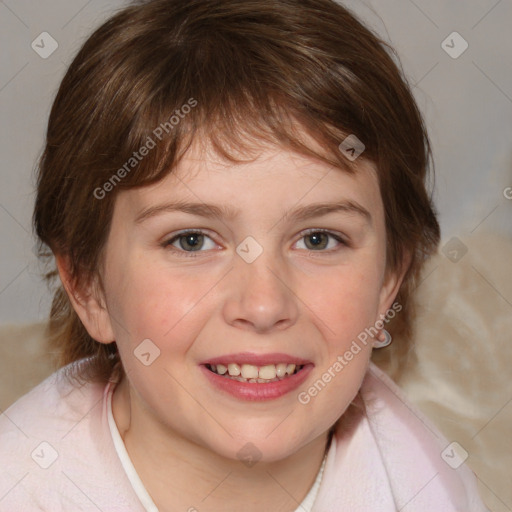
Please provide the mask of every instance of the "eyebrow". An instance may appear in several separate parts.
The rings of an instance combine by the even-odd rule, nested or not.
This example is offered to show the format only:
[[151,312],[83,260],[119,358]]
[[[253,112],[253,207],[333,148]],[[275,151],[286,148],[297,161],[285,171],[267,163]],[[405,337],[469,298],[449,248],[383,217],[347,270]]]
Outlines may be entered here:
[[[238,217],[239,211],[227,205],[219,205],[196,202],[170,202],[149,207],[142,210],[135,218],[135,223],[139,224],[151,218],[164,213],[175,212],[182,212],[207,218],[215,218],[221,220],[226,219],[230,220]],[[299,222],[312,218],[340,212],[350,214],[355,214],[361,216],[366,222],[371,224],[372,220],[370,212],[360,204],[351,200],[343,200],[333,203],[317,203],[297,208],[284,214],[283,220],[289,220]]]

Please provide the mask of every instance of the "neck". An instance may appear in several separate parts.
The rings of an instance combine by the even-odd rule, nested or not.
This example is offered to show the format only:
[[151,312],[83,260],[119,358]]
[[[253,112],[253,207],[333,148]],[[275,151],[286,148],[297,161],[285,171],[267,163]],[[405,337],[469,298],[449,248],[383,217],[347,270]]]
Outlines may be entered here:
[[147,414],[140,414],[134,397],[130,396],[128,383],[125,376],[116,387],[112,401],[113,416],[128,453],[139,476],[160,512],[175,510],[210,512],[235,512],[242,508],[247,512],[270,510],[278,512],[292,512],[296,510],[309,491],[315,480],[322,463],[330,438],[328,433],[323,434],[284,460],[270,462],[260,461],[250,467],[237,460],[225,458],[174,432],[170,436],[163,426],[147,420]]

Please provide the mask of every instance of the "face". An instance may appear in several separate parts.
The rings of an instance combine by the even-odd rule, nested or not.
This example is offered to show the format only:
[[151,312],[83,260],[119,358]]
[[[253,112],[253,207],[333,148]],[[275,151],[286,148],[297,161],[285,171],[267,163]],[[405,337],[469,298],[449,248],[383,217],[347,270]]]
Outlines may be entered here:
[[[192,148],[173,173],[153,186],[121,192],[116,200],[111,229],[105,248],[104,285],[107,320],[119,348],[132,395],[145,415],[140,420],[154,426],[163,437],[181,437],[220,455],[234,459],[247,442],[257,447],[263,460],[281,460],[327,432],[356,396],[368,364],[372,344],[359,344],[360,350],[349,360],[344,356],[362,331],[374,324],[392,303],[400,282],[393,276],[385,276],[386,239],[383,208],[374,167],[361,159],[355,175],[282,149],[267,147],[254,162],[241,164],[224,163]],[[340,355],[344,361],[339,371]]]

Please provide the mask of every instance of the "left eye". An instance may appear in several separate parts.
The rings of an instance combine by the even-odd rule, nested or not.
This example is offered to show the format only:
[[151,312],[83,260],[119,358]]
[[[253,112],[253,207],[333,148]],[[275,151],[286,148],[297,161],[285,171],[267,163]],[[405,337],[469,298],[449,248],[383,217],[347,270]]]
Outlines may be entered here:
[[[302,235],[301,240],[306,240],[305,247],[306,250],[315,251],[327,249],[333,249],[338,244],[346,245],[342,238],[330,232],[316,230],[312,230]],[[329,244],[329,239],[334,240],[338,243]]]

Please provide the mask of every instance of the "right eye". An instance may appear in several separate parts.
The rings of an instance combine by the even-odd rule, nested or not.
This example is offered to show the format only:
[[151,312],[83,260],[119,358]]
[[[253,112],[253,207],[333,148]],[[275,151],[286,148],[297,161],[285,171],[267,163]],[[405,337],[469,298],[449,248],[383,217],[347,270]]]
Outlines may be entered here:
[[191,257],[195,257],[198,255],[190,253],[199,252],[206,252],[201,250],[204,246],[206,238],[211,242],[208,250],[215,248],[215,244],[211,238],[205,233],[199,230],[188,230],[172,236],[161,244],[164,248],[169,249],[174,253],[180,256]]

